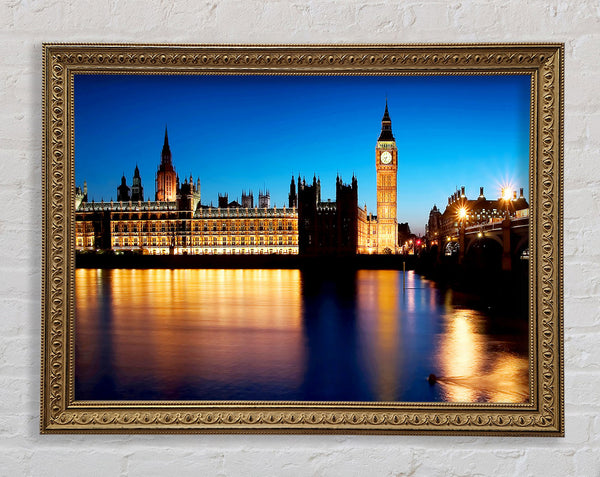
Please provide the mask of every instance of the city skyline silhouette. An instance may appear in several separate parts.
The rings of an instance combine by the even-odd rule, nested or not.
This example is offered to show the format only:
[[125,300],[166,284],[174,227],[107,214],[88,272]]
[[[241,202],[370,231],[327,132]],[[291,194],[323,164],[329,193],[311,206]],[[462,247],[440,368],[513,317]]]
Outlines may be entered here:
[[509,183],[516,189],[523,187],[528,196],[529,166],[530,79],[525,75],[418,76],[211,76],[75,75],[75,174],[77,187],[87,181],[89,201],[116,200],[118,186],[123,173],[130,186],[136,164],[140,171],[145,197],[154,200],[155,176],[167,125],[174,166],[182,182],[191,175],[201,180],[202,204],[217,204],[219,192],[239,201],[242,191],[251,190],[257,198],[259,190],[269,189],[272,205],[285,205],[291,177],[301,175],[311,182],[314,173],[321,179],[323,200],[335,200],[335,181],[338,174],[348,183],[355,174],[358,180],[359,206],[367,205],[368,211],[376,214],[375,147],[387,98],[398,155],[398,222],[408,222],[413,232],[423,233],[429,211],[434,204],[443,210],[448,196],[464,185],[469,198],[477,196],[481,186],[487,198],[498,198],[501,187]]

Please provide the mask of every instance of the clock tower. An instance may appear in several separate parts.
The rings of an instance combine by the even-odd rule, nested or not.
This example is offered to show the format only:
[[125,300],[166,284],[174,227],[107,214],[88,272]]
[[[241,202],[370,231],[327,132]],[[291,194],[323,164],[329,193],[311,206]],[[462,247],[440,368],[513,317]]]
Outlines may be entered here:
[[396,142],[392,133],[391,122],[386,99],[386,106],[382,121],[381,133],[377,142],[376,149],[377,195],[377,254],[396,253],[397,247],[397,167],[398,167]]

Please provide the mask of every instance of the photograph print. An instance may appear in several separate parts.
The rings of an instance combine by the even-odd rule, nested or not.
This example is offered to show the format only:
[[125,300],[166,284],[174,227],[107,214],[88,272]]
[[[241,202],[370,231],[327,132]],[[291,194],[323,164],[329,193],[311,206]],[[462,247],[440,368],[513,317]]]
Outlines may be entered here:
[[75,211],[74,400],[79,401],[259,401],[453,403],[529,403],[532,395],[530,369],[530,181],[532,77],[525,74],[403,75],[80,74],[73,78]]

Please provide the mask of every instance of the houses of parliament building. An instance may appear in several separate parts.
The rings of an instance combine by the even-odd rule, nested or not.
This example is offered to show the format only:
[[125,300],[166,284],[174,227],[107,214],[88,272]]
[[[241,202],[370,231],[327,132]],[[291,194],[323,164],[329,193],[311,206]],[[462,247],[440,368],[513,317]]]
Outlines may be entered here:
[[217,207],[202,204],[200,180],[190,177],[181,182],[175,170],[166,129],[160,163],[155,176],[155,201],[143,200],[143,188],[139,170],[136,165],[130,188],[124,175],[117,189],[117,201],[88,202],[87,183],[76,189],[76,250],[80,252],[105,250],[160,255],[168,254],[215,255],[267,254],[346,255],[361,253],[394,253],[398,252],[397,233],[397,150],[386,101],[381,132],[376,145],[377,197],[377,216],[367,213],[367,208],[358,206],[358,181],[354,176],[349,184],[345,184],[339,176],[336,180],[336,200],[321,200],[321,182],[315,175],[311,183],[300,177],[291,179],[287,206],[271,208],[269,191],[261,191],[256,204],[252,192],[243,192],[241,202],[229,201],[227,194],[219,194]]

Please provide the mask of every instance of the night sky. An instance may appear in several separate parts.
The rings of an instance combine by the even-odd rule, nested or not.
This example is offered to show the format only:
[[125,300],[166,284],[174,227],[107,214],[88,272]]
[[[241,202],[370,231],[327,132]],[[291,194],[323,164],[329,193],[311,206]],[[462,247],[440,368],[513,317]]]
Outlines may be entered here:
[[137,163],[140,170],[145,197],[154,200],[154,181],[167,124],[174,166],[181,179],[200,176],[202,204],[217,204],[218,193],[229,193],[229,200],[240,199],[242,190],[252,190],[257,203],[259,189],[269,189],[272,205],[287,205],[290,177],[301,175],[312,182],[314,172],[321,178],[322,198],[335,200],[335,180],[338,172],[346,183],[357,174],[360,204],[376,214],[375,148],[387,97],[393,132],[398,146],[398,222],[409,222],[412,232],[422,233],[432,205],[444,208],[448,198],[458,186],[466,186],[467,197],[476,197],[482,185],[488,198],[497,198],[504,183],[528,190],[530,79],[527,75],[467,76],[269,76],[75,75],[75,174],[78,187],[88,182],[88,200],[115,200],[123,172],[129,186]]

